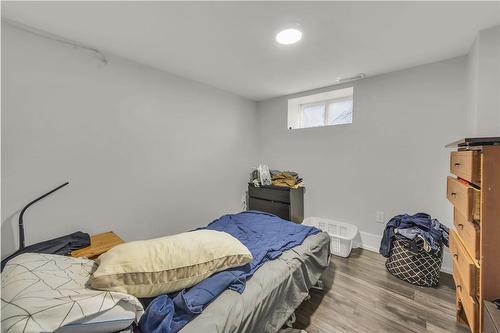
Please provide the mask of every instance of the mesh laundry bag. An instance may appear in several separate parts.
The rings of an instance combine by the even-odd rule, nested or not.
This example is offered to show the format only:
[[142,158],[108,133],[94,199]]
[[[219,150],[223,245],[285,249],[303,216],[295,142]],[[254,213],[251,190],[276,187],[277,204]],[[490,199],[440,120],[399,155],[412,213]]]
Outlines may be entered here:
[[412,248],[410,241],[405,238],[396,235],[393,241],[390,254],[386,262],[386,267],[389,272],[396,277],[407,282],[420,286],[431,287],[438,285],[440,272],[442,263],[443,251],[442,245],[436,253],[430,254],[423,249],[424,243],[422,239],[416,239],[416,248]]

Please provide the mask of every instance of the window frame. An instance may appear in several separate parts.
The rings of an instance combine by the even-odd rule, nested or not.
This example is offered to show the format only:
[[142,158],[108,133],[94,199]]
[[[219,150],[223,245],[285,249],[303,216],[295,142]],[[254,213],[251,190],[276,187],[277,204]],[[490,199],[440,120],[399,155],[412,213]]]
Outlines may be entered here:
[[[354,113],[355,104],[354,97],[354,85],[347,85],[345,86],[336,88],[331,90],[290,98],[288,100],[287,127],[289,130],[296,129],[301,129],[322,127],[329,126],[347,125],[352,124],[355,116],[352,113],[351,122],[349,123],[335,124],[328,124],[328,116],[331,103],[352,100],[352,112]],[[304,127],[304,107],[309,106],[314,106],[316,105],[320,105],[324,106],[325,112],[323,123],[322,125],[308,127]]]
[[[343,125],[341,124],[329,124],[328,121],[330,105],[336,102],[353,101],[352,113],[354,108],[354,97],[352,94],[351,96],[347,96],[334,98],[313,102],[299,104],[300,119],[299,123],[301,128],[310,128],[319,127],[330,126]],[[304,108],[312,106],[318,106],[320,105],[324,105],[324,117],[322,125],[316,126],[304,127]]]

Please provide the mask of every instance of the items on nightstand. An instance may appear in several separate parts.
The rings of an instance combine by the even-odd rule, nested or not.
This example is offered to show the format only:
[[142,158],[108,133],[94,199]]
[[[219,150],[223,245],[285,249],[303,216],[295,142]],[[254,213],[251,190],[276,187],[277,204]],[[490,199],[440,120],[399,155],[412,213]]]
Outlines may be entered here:
[[119,244],[123,243],[122,239],[112,232],[108,232],[91,236],[85,233],[79,231],[68,235],[56,238],[35,244],[25,247],[24,225],[23,216],[29,207],[69,184],[69,182],[66,182],[44,194],[28,203],[21,211],[19,217],[19,250],[2,261],[1,266],[2,271],[8,261],[23,253],[42,253],[47,254],[70,255],[74,257],[81,257],[94,258]]
[[115,246],[124,243],[124,241],[112,231],[110,231],[90,236],[90,245],[78,250],[72,251],[70,255],[73,257],[85,257],[91,259],[93,259],[97,257],[101,254],[106,252]]
[[79,231],[68,235],[52,239],[42,242],[26,246],[25,245],[24,220],[23,219],[25,213],[29,207],[69,184],[69,182],[66,182],[51,190],[31,201],[21,209],[19,216],[18,229],[19,227],[19,249],[15,252],[1,261],[1,270],[3,270],[8,261],[24,253],[39,253],[52,254],[67,255],[73,250],[79,249],[90,244],[90,238],[88,234]]
[[270,170],[268,169],[267,165],[259,165],[259,167],[252,171],[250,181],[254,186],[258,187],[262,185],[272,185],[276,186],[292,188],[296,189],[300,186],[304,186],[302,177],[301,179],[297,172],[290,171]]
[[261,163],[256,170],[257,172],[256,177],[260,185],[270,185],[272,184],[271,175],[269,169],[267,165],[262,165]]
[[295,188],[299,187],[301,184],[302,180],[298,175],[296,172],[287,171],[271,170],[272,184],[276,186]]

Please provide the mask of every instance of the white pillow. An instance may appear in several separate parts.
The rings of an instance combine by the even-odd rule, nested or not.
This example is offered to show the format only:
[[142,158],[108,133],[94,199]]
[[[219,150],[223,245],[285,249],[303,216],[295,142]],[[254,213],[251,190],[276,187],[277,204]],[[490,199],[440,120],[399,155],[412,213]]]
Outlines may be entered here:
[[2,309],[1,314],[2,330],[12,332],[53,332],[59,328],[88,318],[114,308],[118,310],[127,303],[128,308],[127,313],[131,308],[135,313],[135,320],[138,321],[143,312],[143,308],[139,301],[134,296],[123,294],[93,290],[86,287],[90,276],[95,268],[94,261],[82,258],[74,258],[66,256],[32,253],[24,253],[10,260],[5,267],[1,275],[2,281]]
[[93,288],[126,293],[140,297],[152,297],[190,287],[217,272],[246,264],[252,261],[252,256],[249,250],[237,239],[227,233],[211,230],[198,230],[155,239],[131,242],[118,245],[102,255],[97,259],[98,267],[90,281]]

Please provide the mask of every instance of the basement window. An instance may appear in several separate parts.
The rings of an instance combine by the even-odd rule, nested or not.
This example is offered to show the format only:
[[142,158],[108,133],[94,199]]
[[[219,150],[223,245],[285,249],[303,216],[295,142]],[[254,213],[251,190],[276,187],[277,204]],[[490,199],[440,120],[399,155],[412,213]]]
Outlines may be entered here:
[[353,122],[353,87],[338,89],[331,91],[290,99],[288,101],[288,129],[296,129],[316,127],[349,124]]

